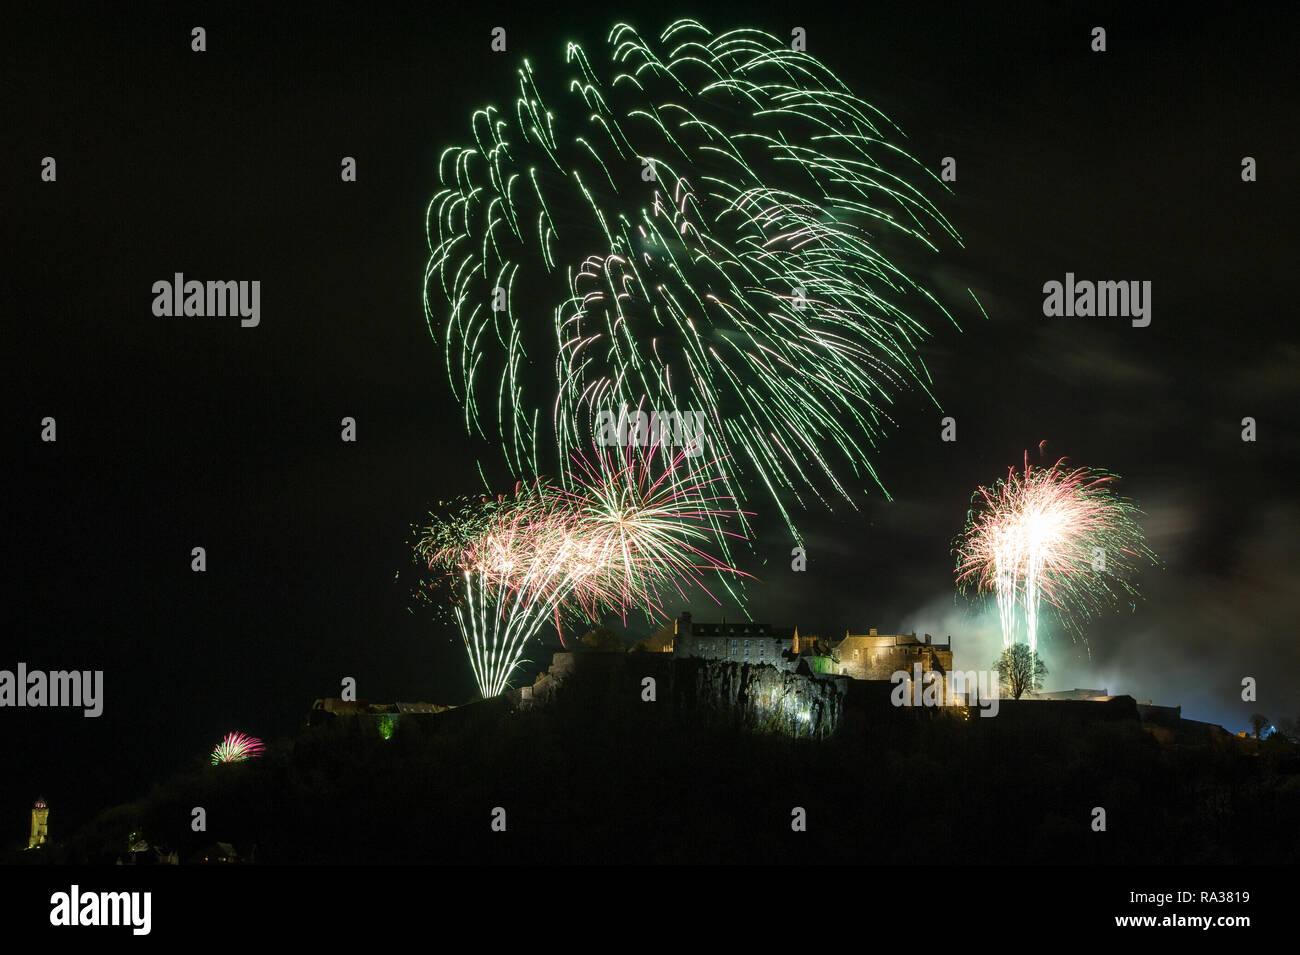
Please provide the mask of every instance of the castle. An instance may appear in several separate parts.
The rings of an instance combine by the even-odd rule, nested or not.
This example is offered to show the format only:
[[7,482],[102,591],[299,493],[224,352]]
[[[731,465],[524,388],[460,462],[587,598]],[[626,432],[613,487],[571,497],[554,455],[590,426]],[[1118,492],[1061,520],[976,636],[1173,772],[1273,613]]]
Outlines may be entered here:
[[942,699],[948,699],[948,675],[952,669],[951,637],[945,644],[934,643],[931,636],[880,634],[873,628],[865,634],[846,633],[842,640],[831,642],[814,635],[800,635],[797,627],[776,627],[763,623],[695,623],[690,612],[684,612],[674,623],[673,654],[682,657],[695,657],[741,663],[770,665],[789,672],[841,675],[858,680],[889,680],[896,672],[905,672],[911,680],[919,663],[922,673],[934,672],[940,676]]

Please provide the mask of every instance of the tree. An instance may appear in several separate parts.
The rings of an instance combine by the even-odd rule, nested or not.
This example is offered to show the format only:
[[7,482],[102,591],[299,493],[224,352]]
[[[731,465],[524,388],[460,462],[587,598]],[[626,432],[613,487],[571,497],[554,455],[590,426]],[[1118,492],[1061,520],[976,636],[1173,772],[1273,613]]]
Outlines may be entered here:
[[608,652],[622,652],[624,648],[624,643],[621,637],[608,628],[599,625],[582,637],[581,642],[585,647],[594,650]]
[[1250,717],[1250,723],[1254,731],[1255,738],[1260,740],[1262,731],[1270,722],[1269,718],[1261,714],[1256,713]]
[[1048,670],[1036,653],[1032,652],[1026,644],[1017,643],[1004,649],[992,668],[999,674],[1002,690],[1018,701],[1025,692],[1033,692],[1042,688],[1044,679],[1048,674]]

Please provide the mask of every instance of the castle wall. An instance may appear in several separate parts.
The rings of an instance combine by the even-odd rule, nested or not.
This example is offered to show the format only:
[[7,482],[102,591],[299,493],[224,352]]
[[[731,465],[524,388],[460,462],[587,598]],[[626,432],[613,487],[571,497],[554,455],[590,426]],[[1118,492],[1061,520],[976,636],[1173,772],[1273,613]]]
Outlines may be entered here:
[[[861,681],[888,681],[900,670],[912,678],[918,664],[924,672],[940,673],[939,693],[946,702],[950,694],[948,679],[953,659],[950,644],[935,645],[928,634],[921,641],[914,635],[881,635],[872,629],[868,634],[848,635],[833,648],[834,663],[827,656],[814,661],[803,657],[809,671],[827,672]],[[695,624],[687,613],[676,621],[673,651],[676,658],[693,658],[741,664],[770,666],[787,673],[797,673],[800,668],[800,650],[813,650],[813,637],[801,639],[796,627],[787,632],[761,624]]]
[[750,635],[702,635],[679,631],[674,641],[674,655],[678,657],[693,657],[737,663],[764,664],[793,672],[795,663],[792,659],[794,638],[756,634]]
[[837,650],[839,657],[838,672],[857,680],[870,681],[890,681],[898,671],[907,672],[909,681],[914,678],[915,668],[919,663],[923,673],[933,671],[940,674],[940,694],[945,701],[949,699],[950,690],[948,675],[952,671],[953,656],[951,650],[926,644],[895,645],[890,637],[890,643],[879,642],[872,644],[846,647],[842,644]]

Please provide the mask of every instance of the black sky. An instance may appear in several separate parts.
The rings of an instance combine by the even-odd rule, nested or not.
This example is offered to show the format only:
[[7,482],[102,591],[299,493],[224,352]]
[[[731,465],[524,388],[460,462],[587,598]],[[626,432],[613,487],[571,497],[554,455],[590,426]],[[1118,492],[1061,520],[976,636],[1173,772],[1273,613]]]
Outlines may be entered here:
[[[40,792],[68,819],[137,795],[236,728],[268,739],[294,732],[315,697],[336,695],[342,677],[356,677],[363,698],[460,702],[472,695],[471,677],[453,631],[407,611],[408,526],[442,495],[478,490],[475,456],[497,464],[496,450],[465,435],[421,308],[425,214],[442,148],[466,139],[471,110],[510,98],[518,58],[556,63],[567,38],[598,42],[615,18],[653,30],[691,9],[517,11],[420,6],[403,15],[243,4],[84,12],[53,8],[5,29],[5,375],[4,440],[13,453],[5,512],[9,620],[0,668],[104,669],[105,715],[0,710],[0,832],[21,838],[26,805]],[[1293,619],[1300,511],[1296,498],[1296,172],[1294,24],[1230,4],[1178,16],[1080,4],[950,10],[913,3],[832,8],[708,4],[693,13],[711,27],[807,28],[810,50],[906,131],[908,151],[932,165],[955,155],[960,178],[939,206],[966,241],[928,262],[927,283],[957,307],[964,331],[939,328],[924,353],[943,412],[958,419],[958,442],[939,442],[939,411],[917,391],[900,395],[876,465],[894,501],[875,495],[802,517],[810,553],[807,573],[789,571],[789,537],[772,524],[755,543],[750,615],[824,634],[869,628],[952,634],[960,666],[988,666],[992,631],[952,597],[950,548],[975,485],[992,481],[1045,438],[1049,455],[1121,473],[1164,567],[1147,575],[1137,612],[1108,616],[1088,630],[1091,658],[1059,633],[1044,648],[1055,686],[1107,686],[1242,730],[1248,715],[1300,716],[1300,658]],[[1152,280],[1154,321],[1143,330],[1118,319],[1044,319],[1041,285],[1070,271],[1083,278]],[[155,318],[150,286],[173,275],[262,281],[262,325],[242,330],[236,320]],[[1238,701],[1242,676],[1260,679],[1259,704]],[[339,182],[340,157],[357,157],[359,182]],[[1109,52],[1089,52],[1089,29],[1107,27]],[[507,27],[509,53],[489,52],[489,31]],[[343,415],[358,419],[358,443],[338,440]],[[1240,182],[1241,157],[1258,159],[1259,182]],[[39,421],[57,418],[58,443],[39,442]],[[207,548],[207,574],[189,571],[192,546]],[[58,183],[40,182],[40,159],[57,158]],[[208,52],[190,52],[192,26],[207,28]],[[1257,443],[1239,440],[1244,415],[1259,420]],[[988,320],[961,303],[968,286],[981,298]],[[696,603],[697,619],[730,612]]]

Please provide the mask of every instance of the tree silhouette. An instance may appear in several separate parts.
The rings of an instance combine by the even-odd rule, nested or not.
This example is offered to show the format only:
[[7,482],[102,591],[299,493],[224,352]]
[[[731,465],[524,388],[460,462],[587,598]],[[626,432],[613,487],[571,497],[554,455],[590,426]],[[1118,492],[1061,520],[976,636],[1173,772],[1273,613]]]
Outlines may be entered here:
[[1265,727],[1269,725],[1269,718],[1261,714],[1256,713],[1250,717],[1250,723],[1254,731],[1255,738],[1260,740],[1262,731]]
[[1036,653],[1032,652],[1026,644],[1017,643],[1004,649],[992,668],[999,674],[1001,687],[1014,699],[1019,700],[1025,692],[1035,692],[1043,687],[1043,678],[1048,675],[1048,670]]

